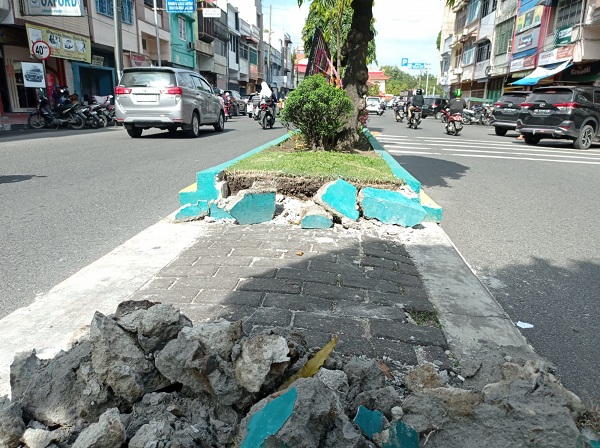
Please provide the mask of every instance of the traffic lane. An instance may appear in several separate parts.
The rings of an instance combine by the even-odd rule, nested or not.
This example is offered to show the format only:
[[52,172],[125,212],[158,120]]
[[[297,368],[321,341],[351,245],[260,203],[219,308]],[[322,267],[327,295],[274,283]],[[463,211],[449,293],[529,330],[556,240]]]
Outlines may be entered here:
[[[514,160],[483,157],[454,157],[441,151],[443,144],[439,142],[440,155],[401,155],[395,157],[405,168],[419,179],[432,198],[444,207],[443,228],[513,320],[532,323],[535,328],[522,331],[538,352],[553,362],[559,368],[559,375],[567,386],[584,397],[600,398],[600,386],[593,359],[599,359],[600,335],[595,309],[600,288],[600,266],[597,259],[600,247],[596,223],[599,217],[594,205],[598,195],[599,166],[578,163],[530,161],[517,154]],[[467,129],[482,136],[482,146],[507,140],[493,135],[486,139],[485,129]],[[398,127],[391,125],[384,129],[385,134],[404,134]],[[568,149],[565,144],[553,144],[558,151]],[[594,154],[570,149],[567,154]]]
[[0,217],[0,237],[3,249],[0,254],[0,318],[20,307],[27,305],[36,297],[146,228],[177,209],[179,190],[194,182],[197,171],[226,162],[287,132],[278,122],[273,130],[262,130],[256,122],[245,117],[238,117],[226,122],[226,132],[217,133],[206,127],[198,139],[187,139],[182,132],[172,136],[157,130],[145,131],[140,139],[131,139],[121,127],[104,129],[83,134],[73,130],[55,132],[49,140],[34,132],[28,137],[21,135],[15,140],[3,138],[0,142],[0,165],[3,169],[0,187],[0,203],[3,213]]

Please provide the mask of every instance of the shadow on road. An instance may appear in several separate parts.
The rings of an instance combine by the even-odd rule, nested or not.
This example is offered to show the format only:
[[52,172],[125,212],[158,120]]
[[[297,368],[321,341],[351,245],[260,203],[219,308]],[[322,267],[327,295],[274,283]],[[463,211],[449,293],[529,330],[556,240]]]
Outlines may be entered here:
[[396,161],[411,173],[418,173],[418,177],[421,183],[425,187],[431,187],[435,186],[446,187],[450,186],[447,181],[449,178],[454,180],[462,178],[470,168],[464,165],[454,162],[439,159],[420,156],[410,156],[395,156]]
[[9,175],[7,176],[0,176],[0,184],[11,183],[15,183],[30,180],[34,178],[41,178],[46,177],[48,176],[28,175]]

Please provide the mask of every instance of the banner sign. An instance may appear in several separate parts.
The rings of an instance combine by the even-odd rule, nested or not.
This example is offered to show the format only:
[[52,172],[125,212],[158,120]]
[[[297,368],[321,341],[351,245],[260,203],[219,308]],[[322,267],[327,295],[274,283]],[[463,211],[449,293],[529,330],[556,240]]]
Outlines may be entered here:
[[559,28],[555,30],[555,46],[559,46],[569,44],[571,43],[573,30],[573,26]]
[[522,2],[521,6],[518,13],[516,24],[516,34],[521,32],[540,25],[544,9],[543,5],[536,6],[536,2]]
[[24,85],[25,87],[40,88],[45,88],[46,86],[44,70],[44,65],[41,63],[34,63],[22,62],[21,64],[22,68]]
[[30,46],[30,53],[32,54],[31,46],[38,41],[44,41],[51,47],[51,56],[64,59],[91,63],[91,44],[89,38],[52,29],[45,27],[26,24],[26,28]]
[[196,10],[196,5],[195,0],[166,0],[166,8],[168,13],[194,13]]
[[516,35],[516,43],[514,53],[522,52],[533,48],[537,48],[539,39],[539,35],[540,29],[536,28],[527,32]]
[[84,9],[83,0],[22,0],[23,12],[23,16],[61,16],[84,17]]
[[202,16],[205,18],[220,18],[221,16],[221,9],[219,8],[203,8],[202,11]]
[[573,59],[574,47],[575,46],[571,45],[557,48],[539,54],[538,65],[546,65]]
[[523,58],[512,60],[510,64],[510,71],[513,72],[526,70],[535,67],[535,60],[536,56],[534,55]]

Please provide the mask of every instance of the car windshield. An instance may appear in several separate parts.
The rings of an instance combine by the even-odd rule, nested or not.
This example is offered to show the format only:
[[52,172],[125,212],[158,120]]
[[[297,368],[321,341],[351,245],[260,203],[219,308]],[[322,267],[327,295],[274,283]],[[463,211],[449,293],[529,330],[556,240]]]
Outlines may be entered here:
[[425,105],[432,105],[434,103],[434,99],[432,98],[425,98],[424,101]]
[[534,91],[528,99],[527,102],[532,103],[540,102],[544,102],[552,104],[563,103],[571,101],[573,96],[573,91],[569,89],[551,89],[553,90],[548,90],[536,92]]
[[524,94],[520,95],[512,94],[514,95],[503,95],[499,100],[500,103],[511,103],[518,104],[524,102],[526,99],[528,94]]
[[175,74],[169,71],[143,71],[128,71],[124,73],[119,83],[120,86],[129,87],[172,87],[176,85]]
[[380,100],[377,98],[367,98],[367,104],[372,105],[376,105],[380,103]]

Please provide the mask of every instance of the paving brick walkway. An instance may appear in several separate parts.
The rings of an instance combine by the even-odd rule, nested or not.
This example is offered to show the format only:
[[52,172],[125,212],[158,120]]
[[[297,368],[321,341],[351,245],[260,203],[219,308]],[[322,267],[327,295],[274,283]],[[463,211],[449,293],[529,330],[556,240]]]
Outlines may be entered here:
[[248,226],[219,223],[206,224],[206,234],[161,271],[153,280],[134,294],[133,300],[147,299],[172,304],[179,308],[196,323],[221,318],[244,321],[244,332],[251,334],[267,327],[283,327],[300,330],[310,347],[323,347],[334,333],[340,335],[336,351],[350,355],[363,355],[380,358],[387,357],[412,366],[417,363],[415,348],[419,347],[419,353],[428,353],[428,358],[443,359],[447,343],[444,334],[437,326],[417,325],[410,322],[405,313],[433,311],[416,268],[402,244],[394,240],[394,236],[385,237],[370,235],[364,231],[348,230],[338,227],[326,230],[308,230],[272,223]]

